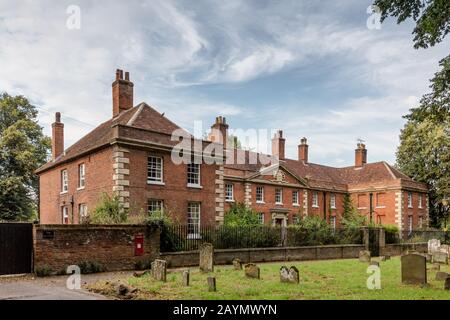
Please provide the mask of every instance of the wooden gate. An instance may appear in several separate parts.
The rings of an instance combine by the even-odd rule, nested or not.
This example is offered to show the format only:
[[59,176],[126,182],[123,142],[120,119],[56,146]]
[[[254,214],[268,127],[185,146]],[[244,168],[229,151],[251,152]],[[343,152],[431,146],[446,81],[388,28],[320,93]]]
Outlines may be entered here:
[[31,223],[0,223],[0,275],[32,273],[33,255],[33,228]]

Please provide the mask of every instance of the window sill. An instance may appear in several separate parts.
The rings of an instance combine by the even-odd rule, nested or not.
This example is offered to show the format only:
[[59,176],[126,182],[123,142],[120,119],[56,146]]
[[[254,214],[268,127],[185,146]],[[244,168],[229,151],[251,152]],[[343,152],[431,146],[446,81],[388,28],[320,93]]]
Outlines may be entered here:
[[385,206],[377,206],[374,208],[379,209],[383,209],[387,207]]
[[225,200],[225,202],[232,203],[236,202],[234,201],[236,200]]
[[283,203],[277,202],[276,202],[275,205],[281,205],[282,207]]
[[293,207],[300,207],[300,204],[293,204]]
[[336,210],[338,208],[334,207],[330,207],[331,210]]
[[202,238],[200,234],[188,234],[187,237],[188,240],[195,240],[202,239]]
[[356,209],[360,210],[367,209],[367,207],[359,207]]
[[86,188],[84,187],[78,187],[77,190],[78,191],[84,190]]
[[156,185],[165,186],[165,183],[164,182],[152,181],[147,181],[147,184],[150,185]]
[[68,191],[64,191],[59,193],[61,194],[59,195],[63,195],[68,193]]
[[413,206],[408,206],[408,209],[413,209]]
[[265,202],[263,201],[256,201],[256,204],[265,204]]
[[317,205],[312,205],[312,208],[319,208],[319,206]]
[[200,185],[194,184],[187,184],[188,189],[189,188],[202,189],[204,188]]

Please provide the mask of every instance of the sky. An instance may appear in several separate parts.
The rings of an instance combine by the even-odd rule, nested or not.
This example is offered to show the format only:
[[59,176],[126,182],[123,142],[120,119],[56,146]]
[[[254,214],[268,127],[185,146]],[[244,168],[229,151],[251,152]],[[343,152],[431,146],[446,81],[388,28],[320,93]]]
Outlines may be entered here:
[[[286,156],[297,159],[297,147],[301,137],[308,137],[310,162],[340,167],[353,165],[357,139],[363,139],[368,147],[368,162],[386,161],[394,165],[399,133],[405,122],[402,116],[418,103],[422,95],[429,92],[429,80],[438,69],[438,62],[450,52],[449,39],[433,48],[417,50],[413,48],[412,21],[398,25],[390,18],[377,29],[369,9],[372,1],[360,0],[295,0],[159,1],[151,0],[103,1],[0,0],[0,92],[25,95],[39,109],[39,122],[49,136],[55,112],[60,111],[65,125],[65,144],[66,148],[97,126],[112,117],[111,87],[117,67],[130,72],[134,87],[134,105],[144,101],[192,133],[195,121],[203,121],[203,131],[207,131],[217,115],[225,116],[231,129],[271,131],[282,128],[286,141]],[[269,136],[259,138],[269,142]]]

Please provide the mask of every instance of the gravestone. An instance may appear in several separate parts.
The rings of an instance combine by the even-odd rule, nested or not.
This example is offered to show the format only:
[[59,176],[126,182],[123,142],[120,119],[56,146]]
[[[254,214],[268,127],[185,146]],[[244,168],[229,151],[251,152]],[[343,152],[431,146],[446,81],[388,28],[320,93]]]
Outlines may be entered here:
[[151,263],[152,275],[155,280],[166,282],[167,267],[167,263],[165,260],[161,260],[157,259]]
[[427,252],[424,256],[426,257],[426,261],[429,263],[433,262],[432,261],[432,254],[428,253]]
[[440,247],[439,245],[438,252],[439,252],[447,254],[447,257],[450,253],[450,246],[448,245],[441,245]]
[[447,277],[444,282],[444,290],[450,290],[450,277]]
[[236,258],[234,258],[232,263],[233,263],[234,270],[242,270],[242,265],[240,259]]
[[286,266],[282,266],[280,269],[280,281],[283,282],[289,282],[289,270]]
[[366,250],[363,250],[359,252],[359,261],[362,262],[370,262],[371,258],[371,256],[370,251]]
[[289,270],[289,277],[290,283],[299,283],[299,271],[295,266],[291,266]]
[[245,273],[246,277],[251,278],[260,279],[260,268],[256,265],[252,263],[249,263],[244,266]]
[[202,272],[213,272],[214,270],[214,249],[212,244],[208,243],[204,243],[200,245],[199,250],[200,260],[199,267]]
[[189,270],[185,270],[185,272],[184,270],[182,276],[183,282],[183,286],[189,286],[190,280],[190,274]]
[[429,254],[433,254],[434,252],[438,251],[438,249],[441,245],[440,240],[436,239],[432,239],[428,241],[428,252]]
[[411,284],[427,284],[426,258],[421,255],[415,254],[408,254],[410,255],[405,255],[401,257],[401,273],[402,283]]
[[444,280],[449,276],[448,273],[444,272],[440,272],[440,271],[436,273],[436,275],[435,280],[440,281]]
[[433,254],[432,261],[433,263],[437,263],[446,264],[448,263],[448,254],[443,252],[436,252]]
[[208,277],[207,279],[208,287],[208,291],[211,292],[216,292],[216,278],[214,277]]
[[432,270],[437,271],[441,270],[440,269],[440,264],[438,263],[433,263],[432,266]]
[[385,261],[390,260],[391,256],[390,258],[390,255],[383,255],[385,256],[381,256],[381,261]]

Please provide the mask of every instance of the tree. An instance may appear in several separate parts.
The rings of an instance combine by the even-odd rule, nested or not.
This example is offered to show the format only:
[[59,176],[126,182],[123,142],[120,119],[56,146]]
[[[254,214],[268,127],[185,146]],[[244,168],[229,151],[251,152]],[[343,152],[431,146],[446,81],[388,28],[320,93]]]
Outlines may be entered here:
[[354,205],[349,194],[344,194],[343,205],[344,209],[343,213],[341,223],[345,228],[358,228],[367,224],[367,220],[366,217],[360,214]]
[[257,212],[252,209],[248,207],[243,203],[237,203],[232,206],[229,211],[225,214],[224,221],[224,225],[230,227],[250,227],[257,226],[261,225]]
[[51,143],[50,139],[43,134],[42,129],[37,122],[37,110],[24,96],[11,96],[6,93],[0,94],[0,220],[6,220],[10,221],[19,220],[28,220],[36,211],[36,197],[38,190],[38,179],[34,172],[35,170],[46,162]]
[[381,21],[383,22],[389,15],[397,18],[398,25],[410,17],[416,22],[416,26],[413,31],[414,37],[414,46],[416,49],[429,47],[441,42],[446,35],[450,32],[450,8],[448,0],[375,0],[374,5],[379,7],[381,11]]
[[89,219],[89,223],[96,224],[126,224],[128,221],[128,211],[125,209],[120,201],[119,196],[115,195],[111,197],[107,193],[103,193],[102,196],[101,201],[98,203]]
[[442,68],[431,81],[432,93],[426,95],[421,99],[420,106],[411,109],[411,113],[404,117],[408,120],[400,136],[400,145],[397,152],[397,166],[406,174],[418,181],[427,183],[430,191],[430,217],[432,226],[447,226],[450,212],[448,202],[450,195],[450,56],[440,62]]

